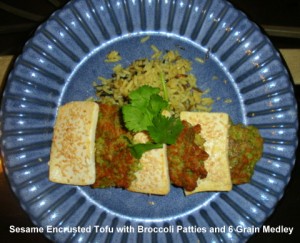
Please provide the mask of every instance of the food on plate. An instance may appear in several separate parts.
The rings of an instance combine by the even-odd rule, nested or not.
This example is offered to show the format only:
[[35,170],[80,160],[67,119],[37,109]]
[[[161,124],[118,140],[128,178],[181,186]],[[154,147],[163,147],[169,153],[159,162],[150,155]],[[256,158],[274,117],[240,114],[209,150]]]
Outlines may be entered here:
[[97,103],[86,101],[75,101],[59,107],[54,130],[51,149],[49,165],[49,177],[50,181],[58,183],[81,185],[89,185],[94,183],[96,178],[95,167],[95,155],[94,151],[95,137],[95,130],[98,118],[98,113],[99,109]]
[[204,141],[200,134],[202,128],[203,127],[199,124],[192,125],[185,120],[182,123],[184,127],[182,131],[178,137],[175,143],[168,146],[167,150],[169,167],[170,175],[170,179],[173,185],[180,187],[188,191],[192,191],[196,188],[198,179],[204,179],[207,175],[207,171],[204,165],[205,161],[211,156],[206,152],[203,146]]
[[146,131],[151,139],[151,142],[146,144],[139,144],[131,146],[133,152],[136,158],[140,158],[144,151],[154,148],[161,147],[165,144],[172,144],[176,142],[176,139],[183,129],[183,125],[179,119],[173,116],[168,112],[168,116],[164,113],[168,107],[168,102],[158,94],[160,89],[145,85],[133,91],[129,94],[130,102],[122,107],[123,120],[125,126],[129,131],[138,132]]
[[96,131],[95,149],[96,171],[96,180],[92,187],[96,188],[117,187],[127,188],[134,179],[136,179],[135,173],[139,168],[139,161],[132,155],[128,146],[128,139],[132,140],[132,135],[126,130],[122,124],[120,107],[116,105],[110,105],[99,103],[99,116]]
[[[168,102],[158,95],[159,89],[145,85],[130,93],[130,102],[122,107],[116,105],[104,104],[100,102],[72,102],[59,108],[58,116],[56,121],[49,165],[50,169],[50,180],[61,183],[83,185],[92,184],[93,188],[119,187],[132,191],[150,194],[165,195],[170,191],[170,184],[183,188],[187,196],[202,191],[228,191],[232,189],[232,184],[246,183],[250,180],[254,166],[261,155],[263,141],[256,128],[250,126],[236,125],[231,124],[229,115],[225,113],[203,112],[193,112],[185,111],[180,113],[180,118],[175,117],[165,110],[168,106]],[[88,172],[81,167],[80,159],[77,155],[86,156],[86,151],[89,151],[88,164],[85,156],[83,162],[88,168]],[[89,176],[93,171],[94,179],[87,181],[79,181]],[[252,152],[253,148],[261,152]],[[53,178],[59,174],[59,180]],[[85,138],[90,142],[83,142]]]
[[196,82],[196,77],[190,72],[192,69],[192,64],[189,60],[185,59],[175,50],[166,51],[166,53],[162,55],[157,55],[163,51],[161,51],[153,47],[154,53],[154,57],[149,59],[144,58],[133,61],[128,67],[122,67],[121,64],[117,64],[113,69],[113,73],[111,78],[99,77],[101,83],[99,84],[95,83],[96,94],[102,103],[115,104],[122,106],[128,102],[128,97],[129,93],[145,85],[149,85],[153,87],[160,88],[160,94],[162,97],[164,92],[161,85],[161,81],[163,78],[168,92],[168,98],[170,111],[174,112],[176,116],[182,111],[189,111],[193,110],[198,111],[210,111],[214,100],[209,97],[204,97],[208,90],[203,91],[198,88]]
[[[101,188],[118,187],[134,192],[162,195],[168,194],[170,190],[170,185],[183,188],[186,196],[203,191],[230,191],[233,184],[247,183],[251,178],[255,164],[262,156],[263,142],[258,130],[254,126],[236,125],[232,124],[228,114],[211,112],[212,99],[204,96],[205,92],[197,88],[195,77],[190,73],[191,63],[179,55],[177,51],[168,51],[164,54],[154,46],[150,46],[154,52],[152,59],[140,59],[135,61],[125,69],[118,63],[114,68],[114,73],[110,79],[100,78],[103,83],[95,85],[96,93],[99,100],[95,101],[72,102],[59,108],[51,150],[49,179],[54,182],[79,185],[90,185],[94,188]],[[116,62],[122,59],[117,51],[111,51],[104,62]]]
[[230,171],[228,156],[228,131],[230,124],[229,118],[228,114],[224,113],[195,112],[181,112],[180,117],[181,119],[186,121],[193,125],[201,124],[201,134],[205,140],[204,147],[205,151],[210,155],[204,162],[205,169],[207,170],[207,176],[202,179],[200,178],[198,179],[196,188],[192,191],[185,190],[185,192],[187,195],[203,191],[228,191],[232,189],[232,185]]
[[[154,149],[144,152],[140,159],[140,163],[141,169],[135,173],[136,179],[132,181],[131,185],[127,189],[134,192],[140,192],[150,194],[165,195],[169,193],[170,189],[170,181],[168,164],[167,155],[167,146],[164,144],[162,148],[158,148]],[[150,140],[146,133],[139,132],[133,138],[135,143],[146,143]]]
[[121,60],[122,60],[122,58],[119,53],[120,52],[115,51],[111,51],[111,52],[107,54],[105,61],[105,62],[109,62],[107,63],[111,62],[111,63],[113,62],[117,62]]
[[96,171],[96,179],[93,185],[94,188],[120,187],[131,191],[152,194],[164,195],[168,193],[170,189],[166,152],[166,146],[159,147],[143,153],[138,160],[131,152],[130,141],[136,144],[144,144],[148,142],[148,136],[144,133],[138,133],[133,136],[123,125],[121,111],[119,106],[99,103],[99,117],[96,130],[96,145],[95,149]]
[[235,125],[231,125],[229,129],[229,158],[231,170],[231,176],[233,184],[240,184],[249,182],[253,174],[255,165],[257,161],[261,158],[263,150],[263,140],[259,133],[258,129],[253,126],[246,126],[242,124]]

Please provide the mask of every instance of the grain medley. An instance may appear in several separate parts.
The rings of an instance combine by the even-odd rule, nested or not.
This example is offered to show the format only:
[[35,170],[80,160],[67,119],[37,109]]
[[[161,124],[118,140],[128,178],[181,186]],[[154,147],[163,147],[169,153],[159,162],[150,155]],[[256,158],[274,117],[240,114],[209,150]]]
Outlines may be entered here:
[[[182,57],[177,50],[167,51],[164,53],[154,46],[150,46],[154,53],[150,59],[139,59],[133,62],[127,67],[122,67],[121,64],[116,64],[113,70],[112,78],[99,77],[101,84],[95,83],[96,93],[97,97],[100,98],[102,103],[115,104],[122,106],[128,102],[128,94],[132,91],[144,85],[148,85],[160,88],[161,92],[160,95],[163,96],[162,78],[164,80],[168,94],[168,99],[170,102],[170,110],[177,114],[178,114],[182,111],[210,111],[213,103],[213,99],[202,96],[208,91],[203,91],[197,88],[197,81],[195,76],[191,73],[192,65],[190,61],[183,58]],[[107,56],[105,62],[117,62],[122,59],[117,51],[112,51]]]

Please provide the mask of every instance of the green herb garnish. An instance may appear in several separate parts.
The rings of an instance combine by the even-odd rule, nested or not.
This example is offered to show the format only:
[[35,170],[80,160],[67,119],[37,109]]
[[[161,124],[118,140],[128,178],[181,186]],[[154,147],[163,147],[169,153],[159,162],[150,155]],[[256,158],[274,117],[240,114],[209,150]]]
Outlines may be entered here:
[[177,138],[181,132],[183,128],[182,122],[178,119],[174,117],[166,117],[160,114],[159,114],[153,118],[153,126],[149,126],[148,129],[150,136],[154,141],[156,143],[174,144],[175,143]]
[[161,73],[160,76],[163,90],[164,98],[167,102],[169,99],[167,90],[166,83],[164,76],[164,73]]
[[160,148],[164,147],[163,146],[163,144],[159,144],[147,143],[143,144],[139,143],[137,144],[135,144],[129,145],[130,151],[133,156],[138,159],[140,159],[141,158],[143,153],[150,150]]
[[146,86],[142,86],[136,90],[132,91],[129,95],[130,100],[130,104],[124,105],[122,108],[123,116],[126,128],[134,132],[147,131],[149,126],[153,125],[152,121],[154,117],[161,113],[162,110],[168,106],[168,102],[166,101],[160,96],[157,94],[160,92],[159,88],[154,88],[150,86],[144,85]]
[[[163,98],[159,95],[160,89],[145,85],[129,93],[130,103],[122,107],[123,118],[127,129],[134,132],[148,132],[151,139],[152,139],[151,143],[130,145],[132,155],[138,159],[142,156],[143,152],[153,149],[162,147],[162,144],[171,144],[175,143],[178,136],[183,128],[182,122],[178,118],[170,117],[166,117],[162,115],[162,111],[168,107],[168,101]],[[164,90],[165,98],[166,96],[166,90]],[[163,75],[162,80],[163,82]]]

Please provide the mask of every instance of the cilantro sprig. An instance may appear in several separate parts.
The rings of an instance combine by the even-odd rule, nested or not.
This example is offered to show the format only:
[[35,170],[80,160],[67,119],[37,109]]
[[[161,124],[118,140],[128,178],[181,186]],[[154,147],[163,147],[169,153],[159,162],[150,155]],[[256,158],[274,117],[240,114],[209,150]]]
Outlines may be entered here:
[[[162,111],[168,107],[168,101],[163,98],[159,95],[160,89],[145,85],[129,93],[130,103],[122,107],[123,118],[127,129],[134,132],[147,132],[152,140],[148,143],[144,144],[130,144],[131,151],[133,156],[139,159],[143,153],[151,149],[160,148],[165,144],[171,144],[175,143],[178,136],[184,127],[178,118],[172,117],[167,117],[162,115]],[[166,91],[164,88],[164,92],[166,95]]]
[[122,108],[123,116],[126,128],[134,132],[146,131],[149,126],[153,125],[152,121],[154,117],[158,115],[162,110],[168,106],[168,102],[164,100],[161,96],[158,95],[160,91],[159,88],[154,88],[150,86],[145,85],[133,91],[129,94],[130,104],[124,105]]

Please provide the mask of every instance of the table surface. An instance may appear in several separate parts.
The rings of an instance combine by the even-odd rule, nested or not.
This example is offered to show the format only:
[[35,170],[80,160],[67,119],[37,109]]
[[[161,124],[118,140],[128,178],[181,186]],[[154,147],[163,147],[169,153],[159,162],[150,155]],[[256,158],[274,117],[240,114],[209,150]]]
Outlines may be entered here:
[[[296,164],[292,174],[292,178],[286,189],[285,195],[283,198],[278,204],[275,211],[265,223],[265,225],[275,226],[276,227],[280,225],[290,227],[294,227],[294,233],[290,236],[283,234],[257,234],[252,237],[249,242],[279,242],[285,240],[289,240],[290,243],[299,236],[300,232],[299,214],[300,196],[299,188],[300,188],[300,178],[297,174],[299,171],[299,163]],[[31,222],[27,215],[20,206],[17,199],[11,190],[4,172],[2,163],[0,158],[0,214],[1,218],[0,227],[0,234],[2,239],[5,239],[5,242],[32,242],[36,241],[41,243],[46,242],[50,242],[41,234],[13,234],[9,233],[9,226],[12,225],[22,227],[30,227],[34,226]],[[300,49],[280,49],[280,52],[287,64],[293,78],[295,85],[295,91],[299,107],[300,87]],[[15,56],[0,56],[0,87],[2,92],[8,72],[11,70]],[[299,155],[299,148],[297,152],[297,158]]]

